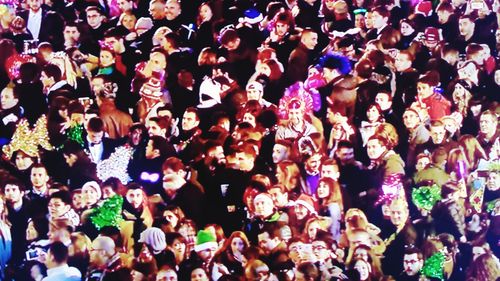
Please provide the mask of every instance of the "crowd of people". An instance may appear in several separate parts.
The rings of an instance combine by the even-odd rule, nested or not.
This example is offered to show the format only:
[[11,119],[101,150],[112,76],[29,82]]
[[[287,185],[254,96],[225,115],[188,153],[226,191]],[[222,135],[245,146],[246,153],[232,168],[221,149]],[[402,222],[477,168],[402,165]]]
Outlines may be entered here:
[[350,280],[354,281],[409,280],[500,281],[500,135],[498,127],[500,87],[500,0],[205,0],[0,0],[0,281],[99,280],[169,281],[280,280]]

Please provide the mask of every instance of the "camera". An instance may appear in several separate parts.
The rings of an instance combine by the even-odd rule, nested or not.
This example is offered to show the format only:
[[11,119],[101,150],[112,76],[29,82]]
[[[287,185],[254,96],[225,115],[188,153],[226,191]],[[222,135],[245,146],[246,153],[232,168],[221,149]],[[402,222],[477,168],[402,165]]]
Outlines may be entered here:
[[43,251],[39,248],[34,248],[36,249],[31,249],[26,252],[26,260],[28,261],[37,260],[39,258]]

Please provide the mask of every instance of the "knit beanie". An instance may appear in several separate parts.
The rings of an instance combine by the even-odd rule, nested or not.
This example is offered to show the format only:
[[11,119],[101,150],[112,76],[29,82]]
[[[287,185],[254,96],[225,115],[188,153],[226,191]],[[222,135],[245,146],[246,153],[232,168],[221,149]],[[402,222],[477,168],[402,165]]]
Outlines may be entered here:
[[100,187],[98,183],[95,181],[90,181],[86,183],[82,186],[82,193],[85,193],[85,190],[90,189],[94,189],[95,193],[96,192],[98,200],[100,200],[102,196],[102,192]]
[[196,252],[200,252],[207,249],[212,248],[217,248],[218,244],[215,236],[210,231],[206,230],[200,230],[197,234],[195,248],[194,248]]
[[166,238],[164,233],[161,229],[154,227],[150,227],[145,230],[141,233],[140,238],[138,242],[143,243],[144,243],[149,246],[153,249],[153,254],[156,255],[165,250],[167,245],[166,242]]
[[317,214],[314,201],[312,197],[305,194],[301,194],[295,202],[297,204],[301,205],[307,209],[312,214]]
[[263,20],[263,15],[257,10],[253,8],[249,9],[244,12],[244,21],[252,25],[259,23]]
[[421,1],[420,4],[419,2],[415,8],[415,14],[420,14],[426,17],[427,17],[431,16],[433,11],[432,9],[432,5],[431,1]]

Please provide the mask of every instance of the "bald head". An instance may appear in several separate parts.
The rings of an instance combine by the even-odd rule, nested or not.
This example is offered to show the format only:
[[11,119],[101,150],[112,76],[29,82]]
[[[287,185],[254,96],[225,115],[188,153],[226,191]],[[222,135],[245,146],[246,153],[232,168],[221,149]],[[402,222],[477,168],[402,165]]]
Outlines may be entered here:
[[92,243],[90,255],[90,263],[94,266],[98,267],[102,267],[106,265],[111,258],[116,253],[115,249],[115,245],[114,241],[110,238],[105,236],[98,236]]

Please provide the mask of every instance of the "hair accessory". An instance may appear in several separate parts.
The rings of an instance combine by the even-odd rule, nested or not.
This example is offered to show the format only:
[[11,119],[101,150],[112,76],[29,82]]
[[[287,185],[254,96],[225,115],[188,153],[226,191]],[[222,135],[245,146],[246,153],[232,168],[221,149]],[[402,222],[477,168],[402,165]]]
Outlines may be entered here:
[[442,199],[441,194],[441,188],[436,184],[429,186],[423,186],[416,188],[412,191],[412,201],[417,207],[425,210],[430,211],[436,203]]
[[9,144],[4,146],[2,150],[7,157],[11,158],[13,153],[16,151],[23,151],[27,155],[31,157],[39,157],[38,151],[40,146],[46,150],[53,150],[54,148],[50,143],[47,128],[47,120],[44,114],[37,121],[33,130],[30,130],[29,123],[26,119],[22,119],[17,125],[16,131],[14,133],[12,140]]
[[304,115],[312,114],[313,110],[313,99],[311,95],[305,88],[303,82],[297,82],[286,89],[284,94],[279,103],[279,114],[280,118],[284,119],[288,119],[288,113],[289,107],[292,103],[300,105],[300,109],[304,112]]
[[361,9],[355,9],[353,12],[354,15],[363,14],[363,15],[367,13],[367,10],[363,8],[359,8]]
[[115,177],[119,179],[122,184],[127,184],[131,180],[128,173],[128,166],[129,162],[132,157],[133,153],[133,148],[127,145],[116,148],[109,158],[102,161],[97,164],[97,175],[99,179],[103,182],[111,177]]
[[424,265],[421,270],[421,273],[425,276],[431,278],[437,278],[441,280],[444,280],[444,273],[443,266],[444,268],[445,255],[441,252],[437,252],[424,261]]
[[93,209],[91,216],[90,214],[90,219],[94,226],[99,230],[106,226],[113,226],[119,228],[120,224],[123,220],[122,215],[121,216],[122,210],[123,199],[120,195],[116,195],[109,198],[104,202],[102,206]]

